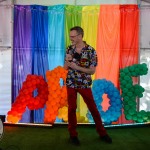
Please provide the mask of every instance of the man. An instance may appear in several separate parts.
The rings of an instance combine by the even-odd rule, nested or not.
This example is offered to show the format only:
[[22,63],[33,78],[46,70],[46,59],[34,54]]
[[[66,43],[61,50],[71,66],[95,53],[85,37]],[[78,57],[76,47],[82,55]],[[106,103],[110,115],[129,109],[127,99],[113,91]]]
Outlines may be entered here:
[[78,138],[78,134],[76,130],[77,123],[76,114],[77,102],[76,104],[77,97],[77,93],[78,93],[83,97],[84,101],[86,104],[92,115],[95,122],[97,132],[102,140],[108,143],[112,143],[112,140],[108,135],[102,123],[102,121],[99,113],[93,98],[92,92],[90,87],[92,83],[91,75],[95,73],[95,71],[97,64],[97,58],[96,51],[90,45],[86,44],[86,43],[83,39],[84,32],[82,28],[78,26],[76,26],[70,29],[70,39],[72,43],[72,45],[68,47],[66,53],[65,63],[64,65],[65,69],[68,69],[68,73],[66,81],[68,98],[68,128],[70,135],[70,140],[69,140],[72,144],[79,145],[80,145],[80,142]]

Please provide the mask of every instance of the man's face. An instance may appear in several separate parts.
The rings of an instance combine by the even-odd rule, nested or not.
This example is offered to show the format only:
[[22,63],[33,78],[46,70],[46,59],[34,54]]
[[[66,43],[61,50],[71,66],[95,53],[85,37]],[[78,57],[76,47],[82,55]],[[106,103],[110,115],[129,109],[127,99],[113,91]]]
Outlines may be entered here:
[[81,34],[79,34],[75,31],[77,30],[74,30],[70,31],[70,39],[72,43],[72,45],[75,45],[82,40],[82,38]]

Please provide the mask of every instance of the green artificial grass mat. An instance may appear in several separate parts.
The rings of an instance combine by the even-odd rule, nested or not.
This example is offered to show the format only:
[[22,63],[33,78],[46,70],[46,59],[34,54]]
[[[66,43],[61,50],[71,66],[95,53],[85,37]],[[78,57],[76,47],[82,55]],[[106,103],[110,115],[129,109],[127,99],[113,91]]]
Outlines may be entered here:
[[83,150],[149,150],[150,148],[150,126],[129,127],[123,128],[125,127],[115,128],[106,128],[106,129],[108,133],[112,138],[113,142],[112,144],[108,144],[100,140],[98,135],[95,129],[95,126],[82,126],[78,125],[77,129],[78,131],[79,137],[81,144],[80,146],[75,146],[70,144],[68,141],[69,134],[68,133],[67,126],[63,126],[59,125],[55,126],[55,125],[52,127],[39,127],[33,126],[35,127],[25,126],[4,126],[4,133],[2,138],[0,141],[0,150],[76,150],[74,149]]

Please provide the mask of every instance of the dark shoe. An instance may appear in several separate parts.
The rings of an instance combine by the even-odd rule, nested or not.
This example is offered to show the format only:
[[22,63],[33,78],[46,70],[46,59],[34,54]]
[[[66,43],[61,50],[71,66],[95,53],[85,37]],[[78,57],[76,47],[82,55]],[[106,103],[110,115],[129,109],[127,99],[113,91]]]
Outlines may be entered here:
[[111,144],[112,143],[112,139],[107,135],[100,137],[102,141],[107,142],[105,143],[110,143]]
[[75,137],[70,137],[69,139],[69,143],[73,144],[74,145],[79,146],[80,145],[80,141],[79,141],[78,137],[74,136]]

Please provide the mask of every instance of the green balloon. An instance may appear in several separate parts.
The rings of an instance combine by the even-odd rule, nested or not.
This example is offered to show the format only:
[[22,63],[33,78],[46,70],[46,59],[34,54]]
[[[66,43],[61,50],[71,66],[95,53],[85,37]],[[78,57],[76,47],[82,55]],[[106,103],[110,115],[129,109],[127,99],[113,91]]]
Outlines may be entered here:
[[139,112],[142,116],[147,115],[147,112],[144,110],[142,110]]
[[141,86],[140,85],[139,90],[141,93],[145,91],[145,89]]
[[146,113],[148,114],[147,115],[150,117],[150,111]]
[[128,97],[127,95],[123,97],[123,100],[127,101],[130,100],[129,95]]
[[127,81],[131,80],[131,77],[127,75],[123,77],[125,78],[124,79]]
[[128,111],[130,115],[134,115],[135,113],[136,112],[132,109],[131,109]]
[[134,102],[130,100],[129,102],[128,100],[128,105],[131,106],[136,105],[136,103],[134,103]]
[[131,96],[132,98],[133,94],[132,92],[128,92],[127,94],[130,98]]
[[122,91],[124,93],[128,93],[128,89],[127,88],[123,88]]
[[124,108],[125,111],[129,110],[130,106],[129,108],[129,105],[125,105]]
[[128,99],[123,99],[123,102],[127,103],[131,100]]
[[132,84],[128,83],[127,85],[126,83],[126,88],[129,89],[133,86]]
[[145,92],[145,90],[142,86],[142,92]]
[[120,77],[124,77],[126,74],[123,72],[121,72],[120,75]]
[[126,88],[125,83],[123,86],[121,83],[121,87],[120,85],[121,89],[122,89]]
[[139,118],[143,116],[142,115],[139,111],[137,114],[138,119]]
[[123,71],[123,69],[120,69],[119,72],[122,73]]
[[127,81],[126,80],[122,80],[120,83],[122,84],[120,85],[126,85],[127,83]]
[[129,66],[128,70],[129,68],[129,71],[134,71],[135,67],[134,69],[134,66]]
[[136,95],[135,97],[133,93],[133,96],[129,97],[131,101],[135,101],[136,97]]
[[137,119],[137,115],[133,115],[133,117],[132,117],[134,121],[137,121],[138,117]]
[[137,68],[139,64],[135,64],[133,65],[135,69]]
[[136,106],[136,104],[137,104],[135,100],[131,102],[134,104],[131,104]]
[[123,102],[123,106],[128,105],[128,102],[124,101]]
[[135,73],[138,75],[140,75],[140,69],[138,67],[135,69]]
[[148,116],[145,115],[142,117],[144,121],[148,121]]
[[136,72],[131,72],[131,76],[136,77],[136,75],[137,77]]
[[138,117],[137,122],[140,123],[144,122],[142,118],[140,117]]
[[135,89],[134,93],[137,94],[140,92],[139,89]]
[[147,68],[147,64],[146,63],[142,63],[141,66],[141,68],[145,68],[143,69]]
[[123,73],[124,72],[126,73],[124,74],[129,73],[129,71],[128,67],[127,67],[123,69]]
[[125,116],[127,120],[132,120],[132,116],[129,114],[128,114]]
[[140,92],[138,95],[139,98],[142,98],[143,96],[142,92],[141,94]]
[[148,72],[149,71],[143,71],[143,75],[146,75]]

